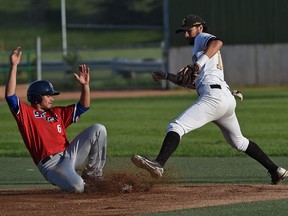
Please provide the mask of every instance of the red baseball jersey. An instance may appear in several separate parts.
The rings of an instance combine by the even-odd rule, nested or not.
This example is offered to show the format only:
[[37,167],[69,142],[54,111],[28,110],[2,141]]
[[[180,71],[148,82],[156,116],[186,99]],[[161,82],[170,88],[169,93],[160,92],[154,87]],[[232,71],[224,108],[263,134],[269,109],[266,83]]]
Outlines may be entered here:
[[64,151],[69,143],[66,133],[66,128],[72,123],[78,121],[78,117],[75,117],[76,109],[76,104],[71,105],[63,107],[55,107],[45,112],[41,112],[34,108],[24,103],[19,99],[19,109],[17,113],[16,113],[11,109],[13,115],[17,122],[19,130],[26,146],[32,157],[36,165],[44,158],[51,155]]

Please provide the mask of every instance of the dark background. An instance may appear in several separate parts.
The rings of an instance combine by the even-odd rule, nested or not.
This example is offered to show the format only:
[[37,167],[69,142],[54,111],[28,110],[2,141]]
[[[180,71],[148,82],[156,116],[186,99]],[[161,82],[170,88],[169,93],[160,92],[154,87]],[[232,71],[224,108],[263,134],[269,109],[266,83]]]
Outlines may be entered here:
[[[119,1],[111,0],[66,0],[66,7],[68,47],[73,48],[102,47],[137,44],[158,43],[163,39],[163,14],[168,15],[169,23],[169,37],[171,46],[179,46],[186,45],[186,41],[180,36],[174,33],[179,26],[183,18],[189,14],[197,14],[201,16],[212,29],[216,35],[222,39],[225,44],[263,44],[284,43],[288,43],[288,21],[287,17],[288,5],[288,1],[284,0],[208,0],[204,1],[188,0],[169,0],[169,11],[163,11],[163,0],[123,0]],[[43,48],[61,48],[62,44],[61,29],[61,1],[29,0],[24,1],[20,0],[9,1],[0,0],[0,50],[10,50],[18,41],[25,45],[26,48],[35,48],[35,38],[39,35],[42,39]],[[105,25],[109,25],[122,26],[122,28],[104,28]],[[90,25],[99,25],[103,27],[96,28],[84,28]],[[104,34],[113,34],[113,37],[101,36]],[[126,28],[129,26],[138,26],[138,28]],[[79,27],[71,27],[76,23]],[[143,30],[144,25],[147,29]],[[157,27],[156,31],[153,27]]]
[[170,0],[170,12],[171,34],[171,41],[173,46],[183,45],[187,44],[183,37],[179,36],[174,33],[184,17],[189,14],[196,14],[201,16],[212,29],[216,35],[222,39],[225,44],[263,44],[286,43],[288,42],[288,20],[287,16],[288,12],[288,1],[284,0],[214,0],[207,0],[203,1],[189,0],[180,1],[174,0]]

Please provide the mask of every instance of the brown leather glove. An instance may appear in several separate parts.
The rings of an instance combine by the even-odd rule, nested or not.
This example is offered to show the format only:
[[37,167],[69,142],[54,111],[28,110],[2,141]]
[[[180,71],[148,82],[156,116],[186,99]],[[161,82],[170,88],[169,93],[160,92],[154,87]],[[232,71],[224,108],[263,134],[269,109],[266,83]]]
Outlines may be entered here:
[[199,74],[201,68],[200,67],[197,63],[192,64],[194,65],[188,65],[180,70],[177,74],[177,85],[182,86],[188,88],[195,89],[195,82]]

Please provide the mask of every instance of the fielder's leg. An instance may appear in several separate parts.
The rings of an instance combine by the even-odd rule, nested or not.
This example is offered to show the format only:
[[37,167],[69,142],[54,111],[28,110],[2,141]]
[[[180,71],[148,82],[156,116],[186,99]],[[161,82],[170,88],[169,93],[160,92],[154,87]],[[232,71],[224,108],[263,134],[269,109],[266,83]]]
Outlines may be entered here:
[[162,145],[161,149],[156,159],[157,163],[158,162],[163,168],[165,164],[170,157],[176,150],[177,149],[180,142],[180,138],[179,134],[173,131],[171,131],[167,133]]
[[271,176],[271,184],[277,184],[286,177],[288,176],[288,172],[284,169],[278,166],[270,160],[270,158],[263,151],[259,146],[242,135],[238,120],[236,116],[234,108],[220,119],[214,122],[221,130],[225,138],[230,145],[235,148],[239,151],[244,152],[249,156],[257,161],[267,169]]
[[288,171],[280,167],[279,167],[273,162],[271,160],[255,142],[249,141],[249,144],[247,150],[244,152],[252,158],[259,162],[261,164],[267,169],[270,174],[271,178],[271,184],[277,184],[282,180],[288,176]]
[[144,169],[148,171],[152,177],[157,178],[159,178],[163,176],[164,170],[163,168],[166,162],[173,153],[177,148],[179,144],[180,140],[180,137],[178,133],[171,131],[172,132],[168,132],[163,142],[162,147],[156,159],[157,160],[150,160],[139,155],[135,155],[131,157],[131,161],[138,167]]

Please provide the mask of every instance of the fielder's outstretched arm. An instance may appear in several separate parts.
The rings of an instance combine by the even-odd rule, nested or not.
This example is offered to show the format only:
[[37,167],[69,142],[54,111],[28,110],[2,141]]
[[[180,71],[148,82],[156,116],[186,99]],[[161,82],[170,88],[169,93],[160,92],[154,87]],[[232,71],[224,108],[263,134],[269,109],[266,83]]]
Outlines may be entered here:
[[154,71],[153,73],[152,71],[152,76],[155,81],[166,80],[173,82],[175,84],[177,84],[177,75],[170,73],[166,73],[162,71]]

